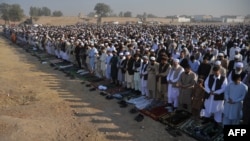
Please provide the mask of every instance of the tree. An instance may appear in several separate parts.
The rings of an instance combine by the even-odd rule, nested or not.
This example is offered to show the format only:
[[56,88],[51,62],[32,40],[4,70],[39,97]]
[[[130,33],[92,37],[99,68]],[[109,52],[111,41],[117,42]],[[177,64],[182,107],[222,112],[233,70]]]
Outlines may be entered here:
[[62,15],[64,14],[60,11],[54,11],[52,15],[56,17],[64,16]]
[[124,17],[132,17],[132,12],[128,11],[124,13]]
[[0,14],[2,19],[5,20],[5,24],[6,23],[10,20],[9,17],[10,5],[5,3],[1,3],[3,4],[0,4]]
[[24,18],[24,13],[22,8],[21,8],[19,4],[14,4],[10,5],[5,3],[1,3],[0,6],[0,14],[2,19],[6,21],[4,22],[7,23],[10,21],[14,21],[14,22],[22,20],[23,16]]
[[41,12],[42,10],[42,15],[45,16],[51,16],[51,10],[47,7],[42,7]]
[[22,10],[19,4],[13,4],[10,9],[9,13],[10,13],[9,15],[9,19],[12,21],[16,22],[17,21],[21,21],[24,16],[23,8]]
[[101,17],[107,17],[111,12],[112,14],[112,11],[109,5],[102,3],[97,3],[94,8],[95,12],[96,10],[96,14],[97,14]]
[[30,7],[30,9],[29,13],[31,17],[40,16],[51,16],[51,10],[47,7],[41,7],[43,8],[35,7]]

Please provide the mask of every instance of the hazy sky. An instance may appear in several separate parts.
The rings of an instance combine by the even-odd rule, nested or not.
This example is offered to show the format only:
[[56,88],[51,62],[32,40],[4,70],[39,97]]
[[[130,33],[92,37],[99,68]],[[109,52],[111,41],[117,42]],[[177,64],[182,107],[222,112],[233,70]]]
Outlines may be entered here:
[[104,3],[110,6],[114,13],[119,14],[119,12],[124,11],[122,12],[131,11],[134,17],[138,14],[143,14],[144,12],[153,14],[162,17],[169,15],[180,15],[184,14],[189,15],[199,15],[203,14],[208,15],[212,15],[217,17],[223,15],[241,15],[246,16],[244,15],[250,14],[250,0],[0,0],[0,3],[3,2],[10,4],[17,3],[21,5],[24,10],[26,15],[29,15],[29,8],[32,6],[41,7],[45,6],[51,9],[51,11],[58,10],[62,11],[65,16],[77,16],[80,12],[86,15],[90,12],[93,12],[95,7],[96,3]]

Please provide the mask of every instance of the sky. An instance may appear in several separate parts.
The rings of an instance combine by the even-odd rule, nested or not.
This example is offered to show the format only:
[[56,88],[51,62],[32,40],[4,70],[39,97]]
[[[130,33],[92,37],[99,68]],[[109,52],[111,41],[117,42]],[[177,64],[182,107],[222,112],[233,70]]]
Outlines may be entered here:
[[164,17],[174,15],[211,15],[215,17],[218,17],[222,15],[240,15],[245,16],[250,14],[250,0],[0,0],[0,3],[4,2],[10,4],[19,4],[22,8],[27,16],[29,15],[29,8],[32,6],[38,7],[42,7],[46,6],[53,11],[58,10],[62,11],[65,16],[76,16],[80,13],[86,15],[91,12],[94,12],[94,8],[97,3],[104,3],[110,6],[114,13],[119,14],[120,12],[124,12],[128,11],[132,12],[132,15],[135,16],[138,14],[143,14],[144,12],[155,15],[159,17]]

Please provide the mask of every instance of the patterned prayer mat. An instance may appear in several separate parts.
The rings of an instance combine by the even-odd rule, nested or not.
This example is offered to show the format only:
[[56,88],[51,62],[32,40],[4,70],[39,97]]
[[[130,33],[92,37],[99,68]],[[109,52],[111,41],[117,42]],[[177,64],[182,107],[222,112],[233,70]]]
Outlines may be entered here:
[[213,140],[222,141],[223,139],[223,128],[220,126],[213,126],[216,125],[212,122],[209,122],[205,124],[202,124],[202,120],[193,119],[189,119],[179,127],[180,130],[194,138],[201,141],[215,141]]
[[165,105],[160,105],[162,106],[158,106],[148,110],[146,109],[140,110],[140,112],[147,116],[148,116],[157,121],[159,121],[160,117],[164,117],[163,116],[168,114],[168,112],[166,108],[165,110]]
[[192,114],[184,110],[178,110],[169,114],[164,115],[161,117],[159,119],[160,122],[166,125],[168,125],[172,127],[178,127],[183,123],[190,118]]

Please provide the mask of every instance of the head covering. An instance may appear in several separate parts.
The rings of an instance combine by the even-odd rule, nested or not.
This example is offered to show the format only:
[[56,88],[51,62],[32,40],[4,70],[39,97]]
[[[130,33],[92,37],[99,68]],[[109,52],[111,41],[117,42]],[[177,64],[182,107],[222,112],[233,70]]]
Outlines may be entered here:
[[121,52],[118,54],[121,56],[125,55]]
[[149,51],[153,52],[156,50],[152,49]]
[[234,55],[236,56],[233,58],[238,59],[240,58],[240,55]]
[[240,52],[241,50],[238,46],[235,50],[235,51]]
[[237,68],[243,68],[243,66],[244,66],[242,62],[237,62],[236,65]]
[[148,56],[143,56],[143,59],[148,60]]
[[174,62],[179,63],[181,61],[178,59],[173,59]]
[[155,61],[156,59],[156,58],[152,56],[151,58],[150,56],[150,60]]
[[221,61],[217,60],[215,63],[215,65],[221,65]]
[[126,56],[130,55],[130,52],[126,52],[125,54]]
[[222,53],[220,53],[217,55],[223,57],[225,55]]

